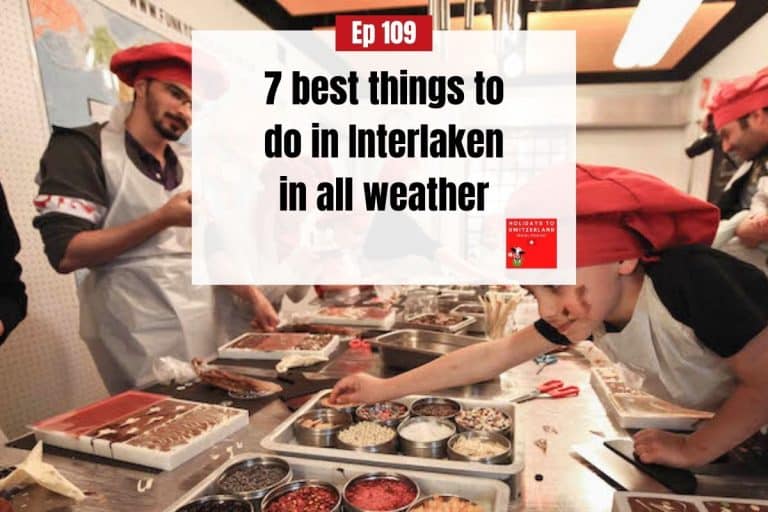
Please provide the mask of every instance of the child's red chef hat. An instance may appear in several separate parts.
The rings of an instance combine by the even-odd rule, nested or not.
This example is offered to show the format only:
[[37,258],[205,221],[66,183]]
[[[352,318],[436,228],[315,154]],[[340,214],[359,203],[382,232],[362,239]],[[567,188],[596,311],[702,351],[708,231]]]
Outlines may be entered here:
[[171,42],[164,42],[131,47],[116,53],[112,56],[110,68],[123,82],[132,87],[136,81],[148,78],[164,81],[178,83],[190,88],[192,87],[192,50],[190,46]]
[[578,164],[577,169],[576,186],[577,208],[577,266],[582,267],[644,257],[654,252],[677,246],[696,244],[712,244],[719,221],[718,207],[683,193],[658,178],[642,173],[619,168]]
[[768,106],[768,66],[753,75],[744,76],[728,81],[720,82],[708,107],[713,116],[715,128],[719,129],[726,124],[749,114],[754,111]]

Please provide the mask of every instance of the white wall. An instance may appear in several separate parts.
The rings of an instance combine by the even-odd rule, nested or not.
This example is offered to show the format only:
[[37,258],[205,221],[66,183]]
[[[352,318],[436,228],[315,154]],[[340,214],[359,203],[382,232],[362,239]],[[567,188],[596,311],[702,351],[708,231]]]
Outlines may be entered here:
[[[683,150],[686,143],[682,126],[672,127],[659,125],[639,128],[585,128],[580,126],[584,120],[578,118],[581,113],[577,115],[577,161],[581,162],[604,165],[613,165],[650,173],[683,190],[688,188],[688,167]],[[577,87],[577,95],[582,99],[591,97],[598,109],[601,100],[614,102],[617,98],[626,98],[628,106],[639,96],[649,96],[656,95],[660,98],[687,93],[682,82],[671,83],[639,83],[592,85],[581,85]],[[622,122],[619,114],[612,122],[618,124]]]
[[[19,259],[23,267],[23,279],[28,286],[29,306],[28,317],[0,348],[0,427],[10,438],[22,434],[26,425],[53,414],[73,408],[106,396],[106,392],[84,344],[78,336],[78,310],[73,277],[58,275],[50,267],[44,254],[39,234],[32,226],[34,211],[32,200],[36,193],[36,186],[32,181],[49,135],[48,123],[31,36],[31,25],[27,9],[27,0],[0,0],[0,69],[5,70],[0,76],[0,144],[0,176],[21,240],[22,248]],[[233,0],[153,0],[154,4],[195,29],[263,29],[267,27]],[[183,41],[184,37],[130,6],[130,0],[102,0],[103,4],[170,38]]]
[[686,158],[683,151],[686,144],[683,131],[678,128],[666,128],[662,129],[631,129],[577,130],[577,158],[579,162],[606,165],[614,165],[652,174],[661,178],[682,190],[686,190],[688,186],[688,174]]

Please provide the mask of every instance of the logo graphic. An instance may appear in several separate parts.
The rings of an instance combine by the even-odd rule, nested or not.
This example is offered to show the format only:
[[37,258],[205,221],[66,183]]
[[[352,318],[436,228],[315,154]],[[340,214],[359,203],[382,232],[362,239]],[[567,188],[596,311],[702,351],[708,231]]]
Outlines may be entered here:
[[523,256],[526,252],[520,247],[512,247],[509,255],[512,259],[512,265],[515,267],[521,267],[523,264]]
[[527,219],[506,219],[506,268],[535,268],[544,269],[557,267],[557,219],[525,218]]

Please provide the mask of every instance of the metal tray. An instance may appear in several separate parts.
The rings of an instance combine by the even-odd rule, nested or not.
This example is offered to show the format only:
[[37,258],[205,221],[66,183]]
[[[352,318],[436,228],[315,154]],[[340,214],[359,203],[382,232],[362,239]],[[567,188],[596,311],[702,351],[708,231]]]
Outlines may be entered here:
[[448,326],[436,326],[425,324],[416,323],[415,321],[420,317],[429,315],[428,313],[426,314],[420,315],[407,319],[402,319],[397,322],[396,327],[400,329],[411,329],[428,330],[456,334],[464,332],[471,325],[476,321],[474,317],[466,315],[464,315],[464,320],[455,324]]
[[[640,504],[650,510],[691,510],[697,512],[705,512],[710,509],[704,503],[713,503],[721,510],[763,510],[768,507],[768,501],[756,498],[743,499],[728,497],[716,497],[634,492],[615,492],[614,497],[612,512],[631,512],[632,508],[629,499],[646,500]],[[662,509],[664,501],[668,503],[667,507]]]
[[438,295],[438,311],[448,313],[453,309],[458,306],[467,302],[468,298],[462,298],[457,295]]
[[[329,315],[321,315],[319,311],[303,314],[305,313],[295,314],[294,323],[296,322],[325,325],[334,325],[358,327],[364,327],[380,329],[390,329],[396,320],[397,312],[396,308],[390,308],[389,312],[385,317],[379,318],[369,318],[355,319]],[[363,308],[380,309],[375,306],[350,306],[357,308]]]
[[415,368],[451,352],[483,341],[482,339],[464,335],[459,335],[440,332],[414,329],[403,329],[381,335],[372,340],[371,344],[378,347],[383,362],[388,366],[393,368],[407,370]]
[[463,303],[450,310],[450,313],[473,317],[476,321],[468,327],[467,331],[475,333],[485,333],[485,314],[483,313],[474,311],[475,308],[479,308],[482,312],[483,308],[482,305],[477,302],[473,303]]
[[[247,427],[249,423],[249,416],[246,410],[180,399],[135,390],[131,390],[44,420],[28,427],[35,435],[36,439],[50,445],[86,454],[170,471],[238,431]],[[168,401],[191,405],[190,411],[199,406],[234,411],[234,415],[213,426],[209,430],[201,431],[184,442],[166,451],[128,444],[131,437],[118,441],[112,441],[94,436],[95,432],[114,422],[120,422],[134,415],[141,414],[149,408]],[[86,420],[89,425],[78,423],[77,417],[96,418],[96,421]],[[172,420],[167,418],[161,422],[154,427],[161,428]],[[144,399],[134,407],[129,400]],[[72,427],[79,424],[83,425],[76,430]],[[184,418],[185,413],[175,418]]]
[[477,297],[479,288],[474,286],[428,286],[430,285],[424,287],[425,290],[431,291],[447,296],[454,296],[464,298]]
[[[474,501],[489,512],[507,512],[510,500],[509,487],[498,481],[415,471],[402,471],[400,472],[416,481],[420,487],[422,496],[434,494],[455,494]],[[294,480],[305,479],[319,479],[333,484],[341,491],[345,483],[355,476],[376,470],[370,466],[345,463],[332,464],[327,462],[302,458],[282,457],[291,467]],[[216,493],[215,486],[216,479],[229,467],[246,459],[267,455],[262,453],[243,453],[229,460],[169,507],[165,512],[174,512],[180,507],[194,499],[206,495]]]
[[220,358],[233,359],[278,360],[280,360],[289,355],[299,355],[309,357],[328,357],[338,348],[339,342],[339,336],[333,336],[331,340],[326,346],[319,350],[303,350],[291,349],[266,351],[254,349],[246,349],[234,347],[241,339],[251,335],[268,336],[277,336],[290,333],[268,333],[246,332],[218,348],[218,354]]
[[[591,369],[590,383],[611,418],[621,427],[627,429],[645,429],[649,428],[669,430],[688,431],[693,431],[701,421],[709,419],[714,415],[710,412],[688,409],[663,401],[646,393],[638,392],[633,394],[612,392],[605,380],[605,375],[614,373],[613,369],[597,367]],[[629,408],[622,407],[622,403],[639,404],[653,404],[648,410],[639,407]]]
[[[487,464],[441,459],[433,459],[407,456],[399,454],[365,454],[365,459],[361,461],[361,453],[337,448],[316,448],[299,444],[294,437],[292,426],[295,420],[317,405],[322,398],[330,393],[328,389],[316,394],[270,433],[261,440],[261,447],[282,454],[300,456],[318,459],[354,462],[369,464],[382,468],[408,469],[504,480],[510,487],[513,497],[518,497],[519,479],[524,466],[523,455],[523,436],[518,427],[515,405],[508,402],[470,399],[451,397],[467,408],[482,407],[494,407],[503,411],[511,417],[513,426],[510,432],[513,450],[512,461],[508,464]],[[411,395],[397,400],[407,405],[425,396]]]

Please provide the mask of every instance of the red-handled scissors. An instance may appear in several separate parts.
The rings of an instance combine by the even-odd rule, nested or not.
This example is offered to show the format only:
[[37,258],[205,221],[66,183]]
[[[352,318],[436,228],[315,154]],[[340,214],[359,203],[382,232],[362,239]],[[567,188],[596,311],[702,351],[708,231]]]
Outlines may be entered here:
[[520,403],[539,398],[562,398],[578,396],[580,391],[578,387],[573,385],[565,386],[562,380],[550,380],[545,382],[530,392],[510,401],[514,403]]

